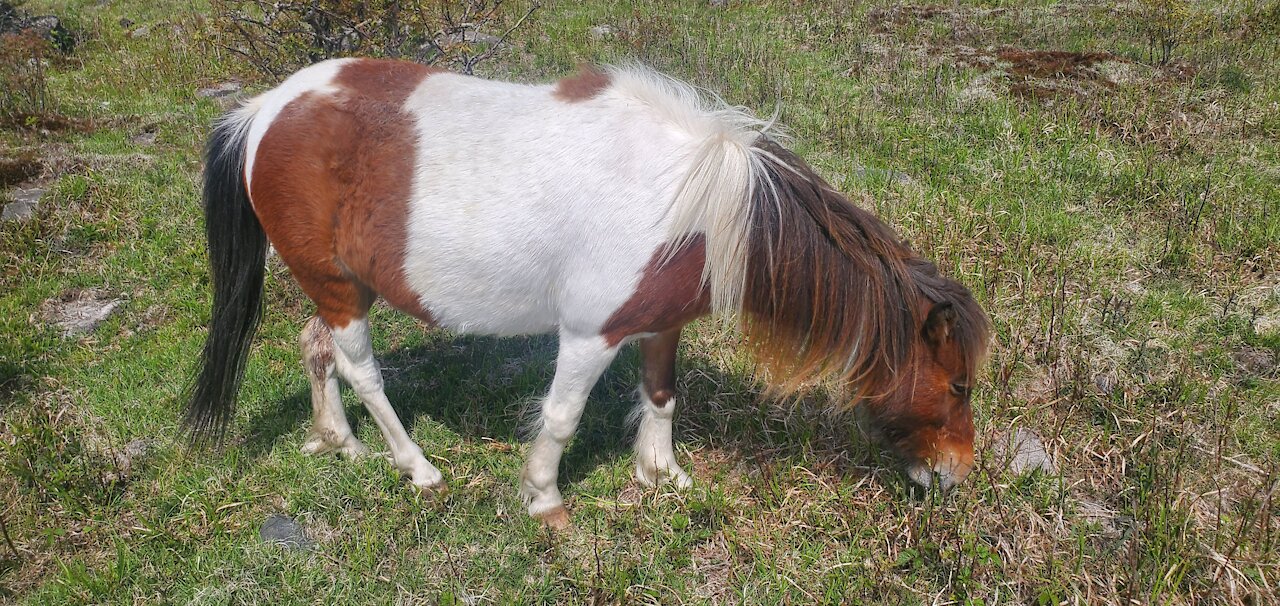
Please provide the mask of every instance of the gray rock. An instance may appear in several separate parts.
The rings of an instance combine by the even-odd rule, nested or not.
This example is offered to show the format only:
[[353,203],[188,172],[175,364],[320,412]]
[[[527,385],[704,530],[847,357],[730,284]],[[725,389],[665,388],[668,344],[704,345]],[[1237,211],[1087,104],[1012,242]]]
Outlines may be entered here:
[[590,38],[598,40],[613,37],[615,33],[613,26],[606,24],[594,26],[587,31]]
[[120,450],[113,455],[120,474],[127,476],[131,474],[134,464],[144,458],[151,448],[152,444],[151,440],[143,439],[135,439],[127,444]]
[[304,550],[311,550],[314,546],[314,542],[307,536],[304,528],[290,517],[278,514],[271,514],[264,522],[260,530],[260,538],[264,543],[280,545],[291,549]]
[[1117,384],[1115,377],[1105,374],[1099,374],[1094,377],[1093,381],[1095,386],[1101,394],[1106,395],[1112,394]]
[[122,299],[110,299],[92,290],[85,290],[66,294],[58,299],[47,301],[44,306],[46,318],[61,329],[64,337],[71,337],[92,332],[99,325],[114,314],[122,306]]
[[150,34],[150,30],[148,26],[143,25],[135,29],[130,33],[130,37],[135,38],[142,38],[146,37]]
[[1041,470],[1046,473],[1056,473],[1056,468],[1042,440],[1035,432],[1022,428],[1015,428],[1011,435],[1000,436],[993,444],[993,450],[998,464],[1005,464],[1010,472],[1016,475],[1021,475],[1037,470]]
[[196,91],[197,97],[204,98],[219,98],[234,94],[242,90],[242,86],[239,82],[233,81],[228,81],[212,87],[201,88]]
[[442,40],[447,44],[470,43],[484,44],[492,46],[496,45],[502,41],[500,37],[467,28],[460,32],[456,32],[445,35]]
[[247,97],[241,92],[237,92],[229,95],[218,97],[214,100],[222,110],[227,111],[240,106]]
[[131,140],[134,144],[143,145],[153,145],[156,141],[158,133],[153,130],[146,130],[132,137]]
[[726,7],[728,4],[728,0],[710,0],[709,4],[712,7]]
[[1277,364],[1273,353],[1268,349],[1253,347],[1245,347],[1232,353],[1233,358],[1241,370],[1249,374],[1264,376],[1274,373],[1277,369]]
[[12,194],[13,202],[5,205],[0,213],[0,221],[15,221],[25,219],[33,215],[38,208],[40,200],[46,190],[41,188],[16,188]]

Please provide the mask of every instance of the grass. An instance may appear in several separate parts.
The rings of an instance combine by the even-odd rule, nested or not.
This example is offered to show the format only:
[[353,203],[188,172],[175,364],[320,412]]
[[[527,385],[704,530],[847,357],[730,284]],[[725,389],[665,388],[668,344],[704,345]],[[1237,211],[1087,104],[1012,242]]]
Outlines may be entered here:
[[[847,2],[664,3],[655,1],[547,3],[479,73],[531,82],[560,77],[580,61],[642,60],[768,115],[779,107],[801,153],[850,196],[886,217],[911,242],[972,288],[996,322],[995,351],[975,396],[981,463],[971,480],[948,496],[914,492],[848,420],[824,415],[821,393],[786,406],[763,401],[732,331],[701,321],[683,343],[677,455],[698,481],[688,493],[638,488],[621,427],[638,379],[636,352],[627,350],[599,384],[561,472],[576,531],[553,535],[526,517],[514,489],[523,447],[515,437],[521,411],[551,380],[555,338],[486,339],[431,332],[382,307],[374,312],[375,339],[393,404],[454,489],[444,503],[421,501],[382,460],[344,461],[300,455],[310,407],[294,340],[311,307],[276,261],[269,266],[269,299],[229,444],[218,452],[187,451],[177,439],[178,395],[202,341],[208,301],[196,188],[202,142],[219,108],[193,91],[236,76],[255,92],[271,85],[209,41],[210,17],[187,4],[32,0],[27,10],[58,13],[82,38],[72,58],[47,72],[55,110],[85,128],[0,132],[0,154],[18,159],[37,152],[56,177],[36,218],[0,225],[0,445],[7,481],[0,485],[7,542],[0,542],[0,595],[21,603],[906,603],[1272,603],[1280,590],[1276,492],[1280,455],[1280,68],[1273,2],[1192,3],[1202,28],[1175,46],[1170,64],[1156,66],[1126,4],[997,0],[936,6]],[[45,320],[48,303],[78,288],[124,300],[122,310],[87,335],[65,337]],[[1056,474],[1009,475],[1000,445],[1015,426],[1039,433],[1056,461]],[[259,543],[257,529],[272,512],[299,519],[317,545],[298,552]],[[1000,51],[1110,52],[1077,75],[1044,74],[1045,55],[1002,61]],[[376,428],[348,394],[348,409],[362,441],[381,445]],[[149,35],[133,38],[121,17],[149,26]],[[152,146],[132,139],[148,128],[158,133]]]

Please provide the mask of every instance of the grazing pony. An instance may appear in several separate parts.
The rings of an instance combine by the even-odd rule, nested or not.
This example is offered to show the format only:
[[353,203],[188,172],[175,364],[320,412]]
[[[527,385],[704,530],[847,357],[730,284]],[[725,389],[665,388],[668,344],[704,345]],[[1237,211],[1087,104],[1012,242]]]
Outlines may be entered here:
[[706,313],[734,316],[765,375],[784,393],[824,379],[848,386],[848,406],[861,405],[917,483],[951,485],[964,479],[974,462],[970,388],[987,346],[988,322],[968,291],[912,252],[885,224],[835,191],[798,157],[763,133],[769,125],[653,71],[634,66],[587,70],[554,84],[537,86],[483,80],[405,62],[343,58],[308,67],[219,120],[207,146],[203,196],[214,297],[211,323],[197,378],[190,390],[185,422],[196,440],[220,437],[229,421],[260,312],[265,260],[269,242],[318,309],[301,333],[302,358],[311,386],[314,421],[304,452],[357,455],[367,451],[353,435],[340,401],[338,378],[348,381],[383,432],[393,465],[424,491],[444,489],[443,476],[407,434],[388,401],[371,345],[367,314],[376,297],[428,324],[467,334],[512,335],[558,332],[560,342],[555,371],[519,483],[530,514],[557,528],[569,522],[557,484],[558,465],[593,385],[624,344],[638,340],[643,359],[634,472],[641,483],[691,484],[673,454],[671,431],[676,402],[675,359],[682,326]]

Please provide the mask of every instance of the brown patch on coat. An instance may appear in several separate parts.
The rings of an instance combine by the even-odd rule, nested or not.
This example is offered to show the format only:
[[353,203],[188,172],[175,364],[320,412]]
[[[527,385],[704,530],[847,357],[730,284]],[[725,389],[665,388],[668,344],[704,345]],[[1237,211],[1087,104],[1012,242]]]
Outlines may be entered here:
[[644,391],[655,406],[661,408],[676,395],[675,364],[681,330],[681,327],[676,327],[644,339],[639,342],[642,358],[642,369]]
[[656,250],[645,268],[635,291],[629,299],[609,317],[601,331],[610,346],[616,345],[629,336],[639,333],[659,333],[678,328],[708,312],[710,308],[710,293],[702,287],[701,278],[705,261],[705,238],[700,234],[689,240],[663,263],[668,247],[664,246]]
[[598,95],[610,85],[611,80],[609,75],[590,65],[582,65],[575,75],[558,81],[552,94],[559,100],[567,102],[579,102],[591,99]]
[[429,323],[432,317],[406,282],[403,272],[409,203],[416,146],[413,119],[401,109],[406,99],[428,75],[440,71],[413,63],[382,60],[359,60],[343,66],[332,83],[339,91],[333,94],[305,93],[287,105],[271,125],[259,145],[250,189],[254,207],[269,238],[304,291],[318,305],[318,315],[334,328],[365,315],[377,294],[381,294],[390,304]]

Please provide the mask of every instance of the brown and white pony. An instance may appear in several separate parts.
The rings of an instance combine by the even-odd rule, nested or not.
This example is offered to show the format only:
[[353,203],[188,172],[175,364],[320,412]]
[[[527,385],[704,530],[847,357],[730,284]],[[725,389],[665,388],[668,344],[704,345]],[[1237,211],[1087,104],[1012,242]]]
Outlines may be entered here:
[[207,148],[204,199],[214,298],[211,323],[198,377],[191,388],[185,422],[196,438],[220,437],[230,418],[261,307],[265,254],[270,242],[318,310],[300,336],[315,419],[305,452],[366,453],[348,425],[339,396],[339,376],[353,387],[385,435],[393,465],[424,491],[443,489],[443,477],[406,433],[388,401],[370,342],[367,314],[376,296],[429,324],[462,333],[505,335],[558,332],[557,366],[519,484],[530,514],[558,527],[569,523],[557,485],[558,464],[593,385],[625,343],[638,341],[643,357],[635,472],[640,482],[690,485],[671,448],[671,424],[676,403],[675,358],[682,325],[708,313],[737,317],[752,352],[775,387],[787,392],[824,379],[849,387],[848,406],[862,405],[917,483],[951,485],[964,479],[974,461],[970,388],[987,346],[988,322],[968,291],[910,250],[885,224],[835,191],[800,159],[764,133],[768,125],[685,84],[638,66],[589,69],[555,84],[536,86],[488,81],[403,62],[343,58],[308,67],[219,120]]

